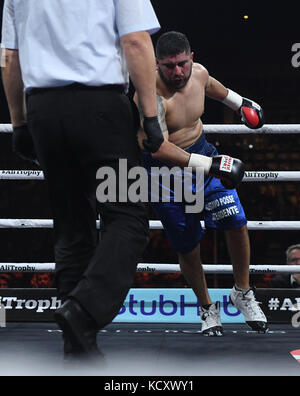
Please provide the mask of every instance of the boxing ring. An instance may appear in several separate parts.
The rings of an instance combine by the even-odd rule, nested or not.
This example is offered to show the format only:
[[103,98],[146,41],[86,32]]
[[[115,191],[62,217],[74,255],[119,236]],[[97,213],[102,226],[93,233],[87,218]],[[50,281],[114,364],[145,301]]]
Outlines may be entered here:
[[[298,360],[300,353],[300,315],[299,321],[281,323],[275,321],[267,335],[258,335],[252,331],[242,322],[224,322],[224,337],[216,338],[207,338],[200,335],[201,326],[194,321],[185,321],[179,322],[168,320],[169,311],[165,309],[167,320],[161,321],[148,316],[147,321],[123,320],[112,323],[99,333],[100,343],[109,360],[108,369],[102,369],[102,373],[109,374],[121,373],[121,375],[202,375],[231,374],[238,375],[241,369],[240,375],[300,375],[300,367]],[[29,353],[23,343],[16,339],[21,336],[34,351],[39,359],[47,350],[56,363],[52,366],[47,366],[46,371],[51,375],[56,370],[57,358],[61,353],[61,335],[55,323],[49,319],[44,321],[26,320],[23,315],[21,320],[8,321],[0,330],[0,335],[5,335],[6,343],[3,351],[14,358],[18,355],[18,348],[25,354]],[[266,125],[255,132],[241,125],[205,125],[205,133],[209,134],[300,134],[300,125]],[[243,183],[267,182],[300,182],[300,171],[246,171]],[[55,271],[55,263],[6,263],[0,262],[0,273],[50,273]],[[53,221],[50,219],[0,219],[0,229],[53,229]],[[258,221],[248,221],[248,231],[300,231],[300,221]],[[21,181],[44,181],[42,170],[33,170],[0,170],[0,180]],[[300,273],[300,266],[283,265],[277,264],[273,265],[263,264],[250,265],[250,274],[269,274]],[[151,263],[138,263],[137,272],[158,273],[180,273],[179,264]],[[232,274],[232,266],[227,264],[203,264],[205,274]],[[290,316],[293,319],[300,310],[300,291],[294,293],[290,298],[292,305]],[[150,230],[163,230],[162,222],[149,220]],[[12,133],[12,127],[8,124],[0,124],[0,133]],[[26,291],[24,288],[18,301],[26,301]],[[271,300],[276,300],[271,291],[267,294],[267,303]],[[16,310],[20,310],[27,303],[17,303]],[[160,303],[170,302],[168,295]],[[185,299],[186,306],[196,305]],[[48,293],[47,289],[41,289],[38,293]],[[44,310],[38,305],[42,313],[49,308],[44,305]],[[20,374],[23,375],[24,365],[20,366]],[[33,364],[34,370],[38,370],[39,365]],[[95,226],[100,229],[100,220]],[[142,293],[147,294],[147,289],[142,289]],[[290,307],[287,302],[285,307],[287,311]],[[0,304],[5,301],[2,294]],[[228,355],[230,355],[230,364],[228,367]],[[8,309],[12,311],[12,305],[8,305]],[[55,303],[52,310],[59,306]],[[283,308],[286,300],[283,296]],[[3,369],[0,358],[0,368]],[[52,293],[49,298],[54,298]]]

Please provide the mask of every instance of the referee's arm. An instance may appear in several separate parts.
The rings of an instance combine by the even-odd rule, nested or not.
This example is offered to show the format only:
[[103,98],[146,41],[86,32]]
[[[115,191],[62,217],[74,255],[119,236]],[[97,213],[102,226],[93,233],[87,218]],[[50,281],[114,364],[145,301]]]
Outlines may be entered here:
[[121,36],[121,40],[131,80],[138,94],[144,115],[148,117],[152,117],[157,115],[156,88],[156,76],[155,72],[156,68],[155,56],[152,42],[149,33],[144,31],[132,33]]
[[10,113],[11,122],[14,127],[17,127],[25,124],[24,97],[23,91],[24,89],[19,59],[19,51],[17,50],[5,49],[4,60],[2,70],[2,79]]

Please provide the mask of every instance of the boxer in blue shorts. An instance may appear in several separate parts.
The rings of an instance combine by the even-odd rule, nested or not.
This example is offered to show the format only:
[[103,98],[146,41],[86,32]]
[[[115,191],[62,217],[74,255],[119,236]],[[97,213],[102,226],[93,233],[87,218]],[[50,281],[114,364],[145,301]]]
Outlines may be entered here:
[[[161,168],[166,165],[162,162],[153,158],[148,154],[144,154],[144,165],[148,171],[149,179],[149,199],[152,208],[158,218],[160,218],[164,226],[165,233],[177,252],[183,254],[190,252],[195,249],[201,240],[204,234],[200,221],[200,217],[196,214],[186,212],[186,207],[189,203],[184,201],[180,202],[174,201],[175,192],[171,187],[167,193],[170,198],[170,202],[153,202],[151,191],[151,177],[153,168]],[[238,196],[235,189],[228,190],[222,184],[220,180],[210,176],[205,176],[204,181],[204,219],[206,227],[221,230],[233,229],[242,227],[247,224],[247,220]],[[195,153],[211,157],[217,156],[218,153],[215,147],[207,141],[203,133],[200,138],[191,146],[185,149],[188,153]],[[192,187],[194,195],[197,190],[197,181],[194,173]],[[164,194],[166,189],[164,185]]]
[[[189,166],[193,168],[197,167],[198,159],[203,156],[216,158],[218,154],[216,148],[206,140],[201,119],[203,113],[206,96],[221,102],[240,114],[243,123],[253,129],[260,128],[263,124],[263,113],[261,107],[256,103],[223,86],[219,81],[209,75],[205,67],[193,61],[194,54],[191,50],[189,42],[184,34],[177,32],[166,32],[158,39],[156,47],[157,69],[157,87],[158,116],[161,128],[164,133],[164,138],[190,155]],[[268,331],[267,319],[255,298],[254,290],[249,284],[250,246],[246,217],[235,188],[228,187],[224,181],[208,175],[205,171],[204,186],[204,207],[203,212],[206,227],[224,231],[233,269],[235,284],[230,295],[231,301],[243,314],[246,322],[252,329],[263,333]],[[202,331],[205,336],[220,336],[223,332],[219,310],[210,298],[201,261],[200,244],[204,231],[201,227],[199,213],[186,213],[186,203],[172,199],[168,202],[150,202],[151,206],[163,225],[167,235],[177,253],[182,273],[195,293],[201,305]],[[165,166],[165,159],[160,158],[159,153],[144,153],[144,165],[148,172],[150,181],[153,168]],[[139,138],[140,146],[143,148],[144,132],[140,129]],[[139,100],[136,94],[134,100],[139,107]],[[175,166],[174,160],[169,163]],[[193,189],[197,188],[195,182]]]

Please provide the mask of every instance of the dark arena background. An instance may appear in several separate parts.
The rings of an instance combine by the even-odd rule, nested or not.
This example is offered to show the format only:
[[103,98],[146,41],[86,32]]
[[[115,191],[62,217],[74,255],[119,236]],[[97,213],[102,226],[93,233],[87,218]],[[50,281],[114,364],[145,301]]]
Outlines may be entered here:
[[[152,36],[154,45],[162,32],[174,30],[186,33],[195,54],[194,60],[204,65],[212,76],[234,91],[260,104],[264,110],[265,124],[300,124],[300,38],[298,9],[295,2],[244,1],[228,0],[223,2],[191,0],[151,0],[161,25],[161,31]],[[244,162],[247,171],[300,171],[300,134],[260,134],[250,130],[248,134],[207,134],[208,141],[216,145],[219,153],[239,158]],[[300,190],[298,181],[276,182],[242,182],[237,189],[249,221],[300,221]],[[35,180],[0,180],[0,219],[51,219],[46,182]],[[54,263],[53,246],[53,230],[49,228],[17,229],[0,227],[0,263]],[[250,230],[251,252],[251,265],[282,265],[286,263],[285,251],[291,245],[300,243],[300,230]],[[54,273],[20,273],[0,271],[0,288],[24,289],[55,289]],[[178,263],[177,255],[162,230],[151,230],[149,244],[139,263]],[[224,233],[208,229],[201,243],[202,263],[207,264],[230,264]],[[189,288],[181,274],[146,273],[138,272],[131,287],[138,289],[165,288]],[[223,105],[207,98],[204,114],[202,118],[204,125],[213,124],[241,125],[239,116]],[[11,134],[3,132],[0,136],[0,170],[28,170],[39,169],[12,154]],[[231,274],[207,274],[208,288],[233,288],[233,278]],[[270,281],[276,274],[251,274],[251,284],[263,290],[270,288]],[[0,124],[10,124],[10,118],[0,75]],[[226,350],[230,351],[234,328],[232,332]],[[218,352],[222,353],[222,341],[218,342]],[[1,21],[4,0],[0,0]],[[149,220],[156,220],[149,208]],[[134,93],[131,86],[130,94]]]

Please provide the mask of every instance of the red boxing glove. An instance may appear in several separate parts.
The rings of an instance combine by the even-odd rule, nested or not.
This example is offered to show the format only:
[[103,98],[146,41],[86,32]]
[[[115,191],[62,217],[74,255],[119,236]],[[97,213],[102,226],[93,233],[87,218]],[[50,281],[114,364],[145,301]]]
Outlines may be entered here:
[[256,103],[250,99],[244,98],[232,90],[228,90],[228,94],[226,98],[222,102],[233,110],[238,112],[241,117],[242,122],[248,127],[252,129],[257,129],[262,127],[264,123],[263,111],[261,107]]
[[240,107],[239,112],[242,122],[248,127],[252,129],[256,129],[261,128],[264,124],[263,115],[263,111],[261,107],[256,103],[248,99],[244,98],[243,99],[242,106]]

